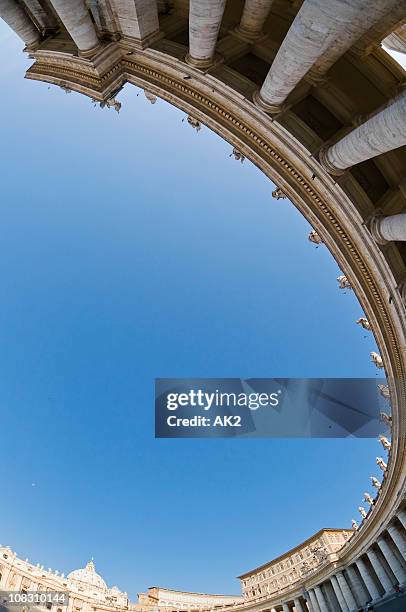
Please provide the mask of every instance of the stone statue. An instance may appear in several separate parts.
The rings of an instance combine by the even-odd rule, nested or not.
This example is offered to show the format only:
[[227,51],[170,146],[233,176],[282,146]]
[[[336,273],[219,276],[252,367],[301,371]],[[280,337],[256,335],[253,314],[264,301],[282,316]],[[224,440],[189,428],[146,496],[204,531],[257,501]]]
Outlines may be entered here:
[[233,148],[232,152],[230,156],[234,156],[234,159],[241,162],[242,163],[244,162],[245,158],[244,154],[237,149],[238,148]]
[[324,241],[323,240],[318,233],[314,230],[313,230],[309,233],[308,238],[308,240],[316,245],[323,244]]
[[372,486],[376,488],[378,491],[381,487],[381,484],[376,477],[372,476],[370,477],[372,485]]
[[389,427],[391,427],[392,423],[392,417],[385,412],[381,410],[380,415],[380,420],[384,423]]
[[313,553],[313,558],[319,563],[323,562],[323,561],[327,560],[328,556],[326,550],[320,546],[316,546],[316,547],[310,549],[311,553]]
[[300,567],[300,571],[302,575],[306,575],[311,572],[311,568],[308,562],[306,561],[304,561]]
[[65,81],[61,81],[59,85],[62,90],[67,94],[70,94],[72,91],[69,87]]
[[337,279],[339,286],[340,289],[352,289],[352,287],[349,281],[345,275],[340,275]]
[[391,444],[387,438],[385,436],[381,435],[379,436],[379,440],[384,448],[389,452],[390,452],[391,448]]
[[385,472],[387,469],[387,465],[381,457],[377,457],[376,460],[377,465],[378,465],[383,472]]
[[352,527],[355,531],[356,530],[360,527],[359,526],[356,520],[352,519]]
[[155,104],[157,100],[157,96],[150,92],[146,90],[144,90],[144,94],[146,99],[152,104]]
[[368,504],[372,506],[374,503],[374,501],[370,494],[366,492],[365,494],[364,492],[364,499]]
[[390,399],[390,393],[388,385],[380,384],[379,383],[378,388],[380,395],[386,399]]
[[358,509],[363,519],[365,519],[367,516],[367,512],[366,512],[364,507],[360,506],[359,508],[358,506]]
[[114,108],[114,110],[119,114],[122,104],[113,97],[107,100],[106,103],[107,108]]
[[364,317],[361,317],[355,322],[360,325],[366,330],[371,330],[371,326],[368,320]]
[[381,369],[384,367],[382,357],[377,353],[373,351],[370,354],[372,362],[374,363],[377,368]]
[[200,131],[202,126],[200,121],[197,119],[189,115],[187,118],[187,122],[198,132]]
[[282,199],[286,199],[287,197],[287,195],[285,194],[281,188],[277,187],[272,193],[272,197],[277,200]]

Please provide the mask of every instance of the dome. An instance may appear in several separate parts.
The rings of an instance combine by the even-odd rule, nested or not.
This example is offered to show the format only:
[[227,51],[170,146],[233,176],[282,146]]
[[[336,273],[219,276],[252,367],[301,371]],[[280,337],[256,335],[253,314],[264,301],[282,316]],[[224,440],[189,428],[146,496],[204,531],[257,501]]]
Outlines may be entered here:
[[78,583],[78,586],[85,587],[89,587],[104,591],[107,590],[107,586],[105,582],[100,575],[96,572],[95,567],[93,560],[92,560],[87,563],[86,568],[78,569],[73,571],[68,574],[68,579],[73,582]]

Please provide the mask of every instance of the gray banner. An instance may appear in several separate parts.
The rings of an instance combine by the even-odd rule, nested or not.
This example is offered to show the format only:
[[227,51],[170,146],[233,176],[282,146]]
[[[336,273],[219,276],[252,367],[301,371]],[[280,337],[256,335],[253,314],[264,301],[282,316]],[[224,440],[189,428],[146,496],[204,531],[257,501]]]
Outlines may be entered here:
[[160,438],[209,437],[332,437],[336,438],[355,437],[369,438],[388,433],[390,406],[384,380],[352,378],[342,379],[233,379],[156,379],[155,390],[155,435]]

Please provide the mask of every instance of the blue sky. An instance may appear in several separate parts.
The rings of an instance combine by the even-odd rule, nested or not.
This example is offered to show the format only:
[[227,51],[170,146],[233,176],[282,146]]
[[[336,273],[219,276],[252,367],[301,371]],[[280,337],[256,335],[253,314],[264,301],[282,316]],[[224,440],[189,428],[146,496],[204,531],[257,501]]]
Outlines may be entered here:
[[352,293],[337,290],[338,267],[325,248],[317,248],[307,241],[308,224],[287,200],[272,201],[272,184],[249,161],[242,165],[229,156],[232,147],[205,128],[198,134],[183,120],[184,114],[160,100],[153,106],[130,85],[121,94],[122,112],[93,107],[89,99],[22,78],[29,62],[21,52],[21,42],[0,22],[1,68],[1,108],[0,337],[1,476],[0,541],[35,562],[66,572],[83,565],[92,556],[108,585],[117,584],[132,596],[152,585],[208,592],[239,592],[236,576],[299,543],[321,527],[349,527],[370,481],[380,444],[374,440],[154,440],[153,385],[154,377],[271,377],[376,376],[368,357],[375,344],[354,322],[363,313]]

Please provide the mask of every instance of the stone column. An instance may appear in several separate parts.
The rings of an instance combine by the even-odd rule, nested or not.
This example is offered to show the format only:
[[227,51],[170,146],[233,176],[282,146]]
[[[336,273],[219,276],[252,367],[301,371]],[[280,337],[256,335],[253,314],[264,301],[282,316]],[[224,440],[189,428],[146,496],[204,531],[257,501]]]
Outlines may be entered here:
[[398,528],[394,525],[390,525],[387,530],[399,551],[403,559],[406,561],[406,543],[404,538],[402,534]]
[[121,30],[124,36],[135,39],[140,42],[144,42],[144,47],[159,30],[159,23],[157,2],[154,0],[114,0],[114,5]]
[[287,603],[285,602],[282,604],[283,612],[291,612],[289,607]]
[[6,567],[2,575],[2,579],[0,581],[0,587],[6,590],[6,589],[8,582],[9,577],[11,572],[11,567]]
[[262,34],[262,29],[269,14],[273,0],[245,0],[245,3],[240,23],[237,30],[243,37],[249,40],[254,40]]
[[353,43],[389,10],[396,4],[396,0],[358,0],[352,3],[345,0],[305,0],[296,16],[275,58],[259,93],[255,94],[255,102],[266,111],[272,113],[278,111],[290,93],[317,61],[322,58],[324,70],[328,67],[350,48]]
[[296,612],[307,612],[303,606],[301,601],[297,598],[294,599],[294,604]]
[[393,591],[393,587],[392,583],[383,566],[377,555],[373,549],[368,549],[367,555],[376,574],[379,581],[384,589],[385,594],[389,593]]
[[393,552],[389,545],[383,537],[380,537],[377,542],[378,545],[382,552],[384,557],[389,565],[399,584],[403,584],[406,580],[406,573],[399,561]]
[[324,596],[320,587],[321,586],[316,586],[314,589],[317,601],[321,612],[329,612],[327,604]]
[[50,0],[54,8],[82,55],[91,55],[97,49],[99,42],[92,20],[83,0]]
[[19,37],[21,38],[28,48],[40,42],[41,37],[39,32],[21,6],[14,0],[0,0],[0,16]]
[[334,591],[340,606],[342,612],[347,612],[350,610],[349,609],[344,598],[337,580],[336,576],[331,576],[330,580]]
[[351,585],[351,589],[353,593],[355,593],[357,599],[359,604],[362,605],[367,601],[368,597],[368,593],[365,588],[362,584],[360,579],[354,567],[352,566],[348,566],[346,571]]
[[364,561],[361,558],[356,561],[356,564],[367,589],[372,599],[372,600],[380,599],[380,594],[366,565]]
[[21,585],[23,580],[23,576],[24,575],[20,574],[18,576],[13,590],[18,591],[21,589]]
[[25,4],[27,7],[28,11],[33,17],[38,26],[41,30],[43,34],[44,33],[57,29],[57,23],[51,11],[45,11],[39,0],[25,0]]
[[348,608],[351,611],[356,609],[357,605],[354,597],[345,577],[343,572],[339,571],[336,575],[337,576],[337,580],[345,600]]
[[320,608],[317,601],[315,593],[313,589],[309,589],[309,592],[308,590],[311,606],[311,612],[320,612]]
[[[320,56],[306,76],[316,82],[320,80],[337,60],[351,47],[351,51],[353,51],[353,46],[356,46],[362,36],[370,34],[375,28],[379,27],[388,20],[390,15],[394,15],[399,8],[399,4],[398,0],[385,0],[382,2],[365,2],[363,15],[358,14],[360,18],[359,23],[352,23],[347,27],[344,37],[337,40]],[[348,38],[350,33],[356,35],[348,46]],[[365,15],[368,22],[368,26],[366,29],[363,21]],[[375,42],[379,45],[379,37]]]
[[374,238],[379,244],[385,244],[390,241],[406,241],[406,213],[398,214],[385,217],[381,216],[374,217],[371,223],[371,231]]
[[405,529],[406,529],[406,511],[402,509],[398,511],[397,516],[399,520],[402,524]]
[[399,52],[406,53],[406,24],[405,24],[396,30],[391,34],[385,38],[382,42],[383,45],[392,50]]
[[320,153],[320,161],[327,171],[333,174],[339,175],[346,169],[361,162],[402,146],[406,144],[406,91],[400,94],[392,103],[361,125],[353,130],[339,141],[326,149],[322,149]]
[[225,7],[226,0],[190,0],[189,19],[189,52],[187,56],[186,61],[192,65],[202,68],[207,68],[212,64],[219,31]]

